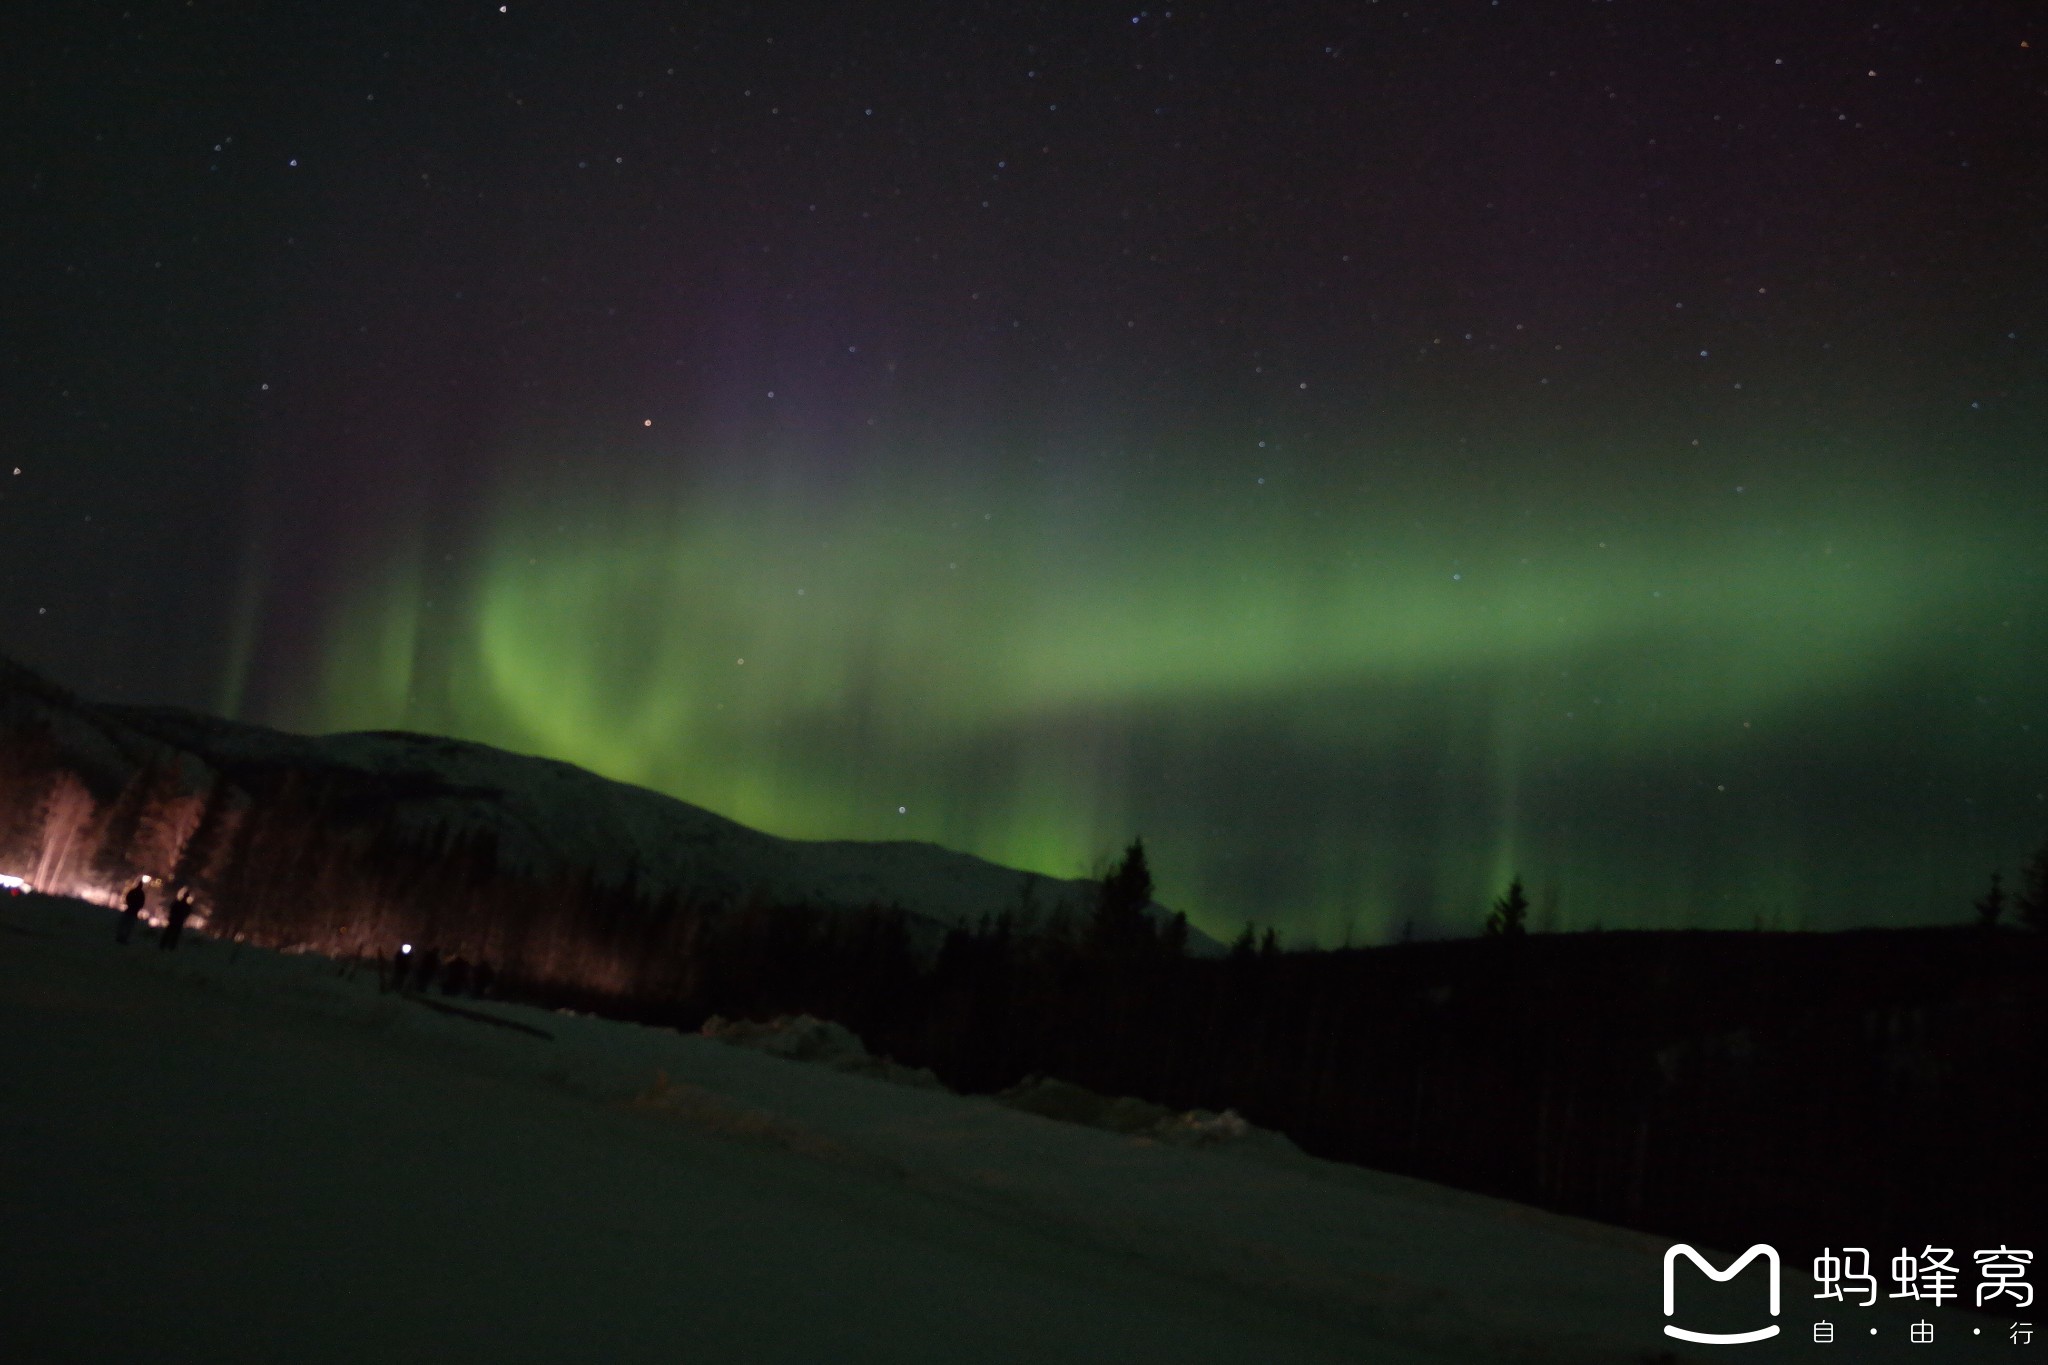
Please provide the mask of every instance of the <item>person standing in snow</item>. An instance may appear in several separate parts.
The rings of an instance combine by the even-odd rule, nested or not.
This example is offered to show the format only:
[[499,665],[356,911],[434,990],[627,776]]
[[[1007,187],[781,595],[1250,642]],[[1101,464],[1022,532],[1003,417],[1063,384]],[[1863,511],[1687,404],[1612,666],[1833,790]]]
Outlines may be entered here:
[[160,950],[174,950],[194,908],[189,887],[180,887],[174,895],[168,910],[167,922],[159,943]]
[[116,943],[125,945],[129,940],[146,902],[146,878],[140,878],[125,892],[124,909],[117,926]]

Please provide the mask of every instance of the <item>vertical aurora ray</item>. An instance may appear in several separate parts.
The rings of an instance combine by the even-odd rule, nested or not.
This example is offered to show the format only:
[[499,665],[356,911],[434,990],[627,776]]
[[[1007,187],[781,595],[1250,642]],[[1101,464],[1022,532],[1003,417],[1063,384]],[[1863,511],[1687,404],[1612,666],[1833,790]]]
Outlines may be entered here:
[[346,730],[413,727],[432,712],[417,694],[416,663],[427,641],[423,623],[426,600],[420,548],[416,537],[407,536],[349,583],[334,616],[346,625],[331,633],[316,688],[319,728]]
[[240,718],[249,692],[255,651],[259,635],[268,580],[268,556],[260,539],[246,543],[236,575],[236,586],[229,614],[227,646],[216,703],[218,713],[229,718]]
[[1980,587],[2003,552],[1973,510],[1818,477],[1757,492],[1617,482],[1608,494],[1500,475],[1455,486],[1147,487],[1098,471],[1057,480],[950,477],[936,456],[829,482],[699,477],[604,491],[512,478],[426,614],[418,548],[384,556],[335,609],[323,658],[323,728],[404,724],[565,759],[791,837],[924,838],[1056,875],[1081,873],[1136,832],[1154,849],[1164,897],[1222,935],[1248,916],[1320,938],[1471,928],[1511,874],[1567,926],[1908,920],[1949,870],[1903,851],[1983,742],[1886,728],[1933,696],[2025,686],[2022,641],[1959,658],[1939,639],[1997,632]]

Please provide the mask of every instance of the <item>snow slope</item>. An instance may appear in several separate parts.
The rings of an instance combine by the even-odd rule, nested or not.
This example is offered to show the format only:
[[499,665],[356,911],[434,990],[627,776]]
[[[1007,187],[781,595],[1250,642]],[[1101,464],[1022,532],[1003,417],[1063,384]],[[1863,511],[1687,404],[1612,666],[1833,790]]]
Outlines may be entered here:
[[516,869],[545,873],[595,867],[604,881],[619,882],[632,868],[646,886],[680,886],[712,899],[735,899],[757,888],[784,904],[892,905],[949,922],[1014,909],[1029,882],[1042,903],[1074,894],[1078,885],[1008,869],[928,844],[785,840],[653,791],[605,779],[568,763],[516,754],[469,742],[398,732],[375,732],[305,737],[176,712],[125,712],[155,734],[177,734],[210,761],[228,769],[253,764],[343,770],[385,782],[400,819],[414,827],[489,828],[498,833],[500,858]]
[[[109,911],[32,896],[0,901],[0,1209],[0,1340],[18,1361],[1279,1362],[1625,1362],[1694,1359],[1658,1333],[1661,1241],[1438,1187],[1265,1149],[1185,1148],[1050,1120],[1003,1105],[673,1033],[492,1003],[458,1015],[339,974],[332,963],[195,940],[175,954],[112,944]],[[1970,1358],[1905,1345],[1905,1316],[1880,1308],[1855,1321],[1883,1330],[1855,1347],[1857,1362]],[[1804,1305],[1787,1301],[1788,1339],[1722,1354],[1745,1362],[1809,1358]]]
[[[204,787],[209,769],[235,774],[257,769],[346,776],[404,829],[493,833],[502,865],[541,876],[594,874],[614,886],[631,875],[653,892],[678,888],[709,904],[732,904],[758,892],[777,904],[836,909],[895,906],[937,925],[964,925],[1030,904],[1040,915],[1062,905],[1084,915],[1094,905],[1095,883],[1021,871],[928,843],[794,840],[774,836],[657,792],[606,779],[573,765],[457,740],[400,732],[302,736],[174,708],[95,705],[0,657],[0,729],[29,722],[46,723],[86,783],[110,798],[149,757],[176,756],[191,788]],[[1217,954],[1222,945],[1191,928],[1190,951]],[[61,888],[87,894],[107,888]],[[1154,905],[1155,919],[1172,913]]]

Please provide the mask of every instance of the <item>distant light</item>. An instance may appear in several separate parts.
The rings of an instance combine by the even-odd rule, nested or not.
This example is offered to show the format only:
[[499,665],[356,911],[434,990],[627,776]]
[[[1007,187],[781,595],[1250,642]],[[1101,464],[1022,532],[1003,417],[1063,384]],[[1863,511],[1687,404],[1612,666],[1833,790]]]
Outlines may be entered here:
[[0,889],[27,891],[31,889],[28,882],[20,877],[6,874],[0,874]]
[[410,954],[412,950],[412,944],[406,943],[401,945],[400,954]]

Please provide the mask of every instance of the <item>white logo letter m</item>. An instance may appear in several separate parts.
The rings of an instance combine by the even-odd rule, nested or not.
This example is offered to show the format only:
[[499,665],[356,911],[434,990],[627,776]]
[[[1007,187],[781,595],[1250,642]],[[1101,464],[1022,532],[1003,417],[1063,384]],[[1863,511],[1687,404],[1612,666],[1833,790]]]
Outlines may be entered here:
[[[1665,1316],[1670,1317],[1675,1313],[1674,1267],[1680,1254],[1690,1259],[1710,1280],[1724,1283],[1734,1277],[1759,1256],[1766,1259],[1770,1274],[1770,1315],[1776,1317],[1781,1312],[1779,1254],[1768,1244],[1754,1244],[1724,1271],[1718,1271],[1688,1244],[1675,1244],[1667,1249],[1663,1259],[1663,1304]],[[1674,1338],[1701,1344],[1738,1344],[1759,1341],[1775,1336],[1780,1330],[1776,1324],[1749,1332],[1720,1334],[1700,1333],[1665,1324],[1664,1333]]]

